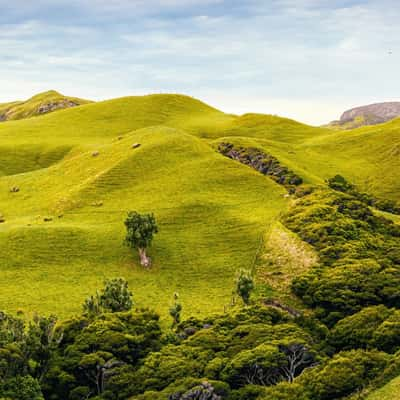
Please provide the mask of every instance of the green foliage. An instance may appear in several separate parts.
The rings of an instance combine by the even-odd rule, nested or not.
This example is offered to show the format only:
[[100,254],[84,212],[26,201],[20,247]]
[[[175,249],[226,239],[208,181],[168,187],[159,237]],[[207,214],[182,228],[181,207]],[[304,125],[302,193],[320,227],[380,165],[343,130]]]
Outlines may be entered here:
[[24,322],[21,318],[17,318],[0,311],[0,347],[14,342],[21,342],[24,337]]
[[282,374],[281,369],[286,363],[285,355],[279,351],[278,347],[267,344],[262,344],[250,350],[244,350],[235,356],[226,367],[222,374],[223,379],[229,382],[231,386],[235,388],[249,384],[265,386],[273,385],[282,380]]
[[[0,357],[0,360],[19,361],[23,367],[0,377],[0,388],[8,395],[14,391],[15,399],[42,399],[41,394],[52,400],[76,400],[84,398],[100,400],[198,399],[202,396],[213,396],[222,400],[293,400],[322,400],[337,399],[350,394],[376,379],[383,370],[389,378],[397,368],[393,359],[384,352],[358,350],[344,351],[329,359],[323,353],[317,354],[322,348],[318,343],[318,338],[302,328],[316,325],[304,314],[299,322],[271,307],[261,306],[250,306],[231,310],[226,314],[210,316],[204,319],[191,318],[178,324],[174,341],[163,337],[156,313],[146,310],[106,313],[88,317],[82,316],[71,319],[55,327],[53,319],[36,318],[25,331],[26,339],[17,334],[9,337],[8,342],[0,351],[14,351],[14,358]],[[10,318],[2,329],[7,332],[18,324]],[[381,312],[389,320],[396,311],[382,308]],[[370,312],[377,318],[379,309]],[[366,320],[368,313],[358,318]]]
[[355,314],[345,318],[338,322],[332,330],[330,334],[329,340],[332,345],[339,349],[366,348],[376,348],[388,352],[393,353],[400,349],[399,335],[400,329],[400,311],[393,309],[389,309],[382,305],[378,306],[368,307]]
[[196,379],[204,378],[228,382],[233,389],[238,389],[234,398],[240,399],[251,380],[254,384],[263,385],[273,384],[280,380],[289,380],[287,369],[295,354],[297,368],[293,376],[299,376],[305,367],[312,365],[314,359],[311,353],[312,338],[293,322],[289,323],[286,317],[273,308],[251,306],[241,309],[234,310],[224,315],[210,317],[202,321],[191,319],[180,324],[176,332],[180,342],[165,345],[159,352],[150,354],[145,360],[132,381],[132,392],[137,393],[154,390],[162,391],[179,380],[189,376]]
[[249,304],[251,292],[254,290],[254,280],[251,271],[240,269],[237,275],[236,280],[236,292],[240,297],[247,306]]
[[13,317],[1,312],[0,315],[0,383],[3,379],[6,383],[9,379],[30,374],[34,378],[41,380],[48,370],[51,354],[58,346],[61,340],[62,334],[56,330],[55,326],[57,319],[53,316],[48,317],[34,316],[27,326],[24,319],[17,317]]
[[0,395],[2,399],[19,400],[44,400],[40,387],[39,382],[35,379],[29,375],[24,376],[18,376],[9,379],[3,382],[0,381]]
[[169,312],[173,320],[172,325],[173,328],[177,326],[180,322],[181,321],[181,317],[182,305],[178,302],[179,298],[179,294],[175,292],[174,297],[174,304],[170,307]]
[[229,385],[221,381],[209,380],[194,378],[185,378],[176,381],[161,392],[158,392],[150,390],[141,395],[135,396],[131,399],[138,400],[163,400],[167,399],[176,400],[196,400],[200,396],[204,395],[202,398],[213,400],[219,400],[228,398],[230,394],[230,390]]
[[360,201],[370,206],[373,206],[378,209],[384,211],[395,214],[400,215],[400,207],[395,201],[386,199],[387,200],[379,200],[368,194],[359,192],[356,187],[348,182],[342,175],[337,175],[332,178],[328,179],[328,185],[333,189],[341,192],[346,193],[356,198]]
[[316,368],[309,370],[301,377],[300,381],[304,386],[309,398],[315,400],[322,400],[337,399],[349,395],[369,382],[379,374],[387,364],[390,358],[387,354],[381,352],[373,351],[352,350],[352,351],[339,353],[326,363]]
[[400,268],[398,256],[400,249],[400,230],[392,221],[374,215],[365,204],[351,196],[327,191],[319,190],[300,199],[284,219],[286,225],[317,250],[320,256],[321,265],[295,279],[292,286],[295,293],[309,305],[316,308],[317,315],[330,325],[342,318],[360,310],[366,306],[381,304],[391,307],[400,307],[400,298],[397,288],[400,283]]
[[141,265],[147,267],[151,265],[151,261],[146,254],[146,248],[150,246],[153,239],[154,234],[158,232],[158,228],[153,214],[144,214],[142,215],[136,212],[130,211],[125,222],[127,232],[125,240],[126,245],[139,251]]
[[61,326],[64,335],[59,347],[53,354],[51,366],[44,380],[43,389],[46,396],[52,395],[52,399],[65,399],[69,396],[77,398],[78,393],[88,392],[108,398],[108,393],[118,393],[116,399],[127,399],[128,384],[132,381],[133,366],[137,365],[149,352],[157,350],[160,345],[161,331],[158,321],[158,314],[145,310],[139,310],[135,312],[117,312],[100,315],[92,320],[84,318],[68,321]]
[[106,280],[103,288],[100,293],[98,292],[93,296],[87,298],[83,306],[84,313],[91,316],[106,312],[117,312],[128,311],[133,307],[132,292],[129,290],[127,281],[122,278],[115,278],[110,280]]
[[149,247],[153,239],[154,234],[158,232],[158,229],[156,223],[155,218],[153,214],[144,214],[142,215],[136,212],[131,211],[128,214],[125,224],[127,230],[127,234],[125,239],[125,243],[129,246],[136,249],[145,248]]
[[350,192],[355,189],[354,185],[353,185],[346,181],[346,180],[343,176],[339,175],[336,175],[332,178],[328,179],[327,183],[332,189],[346,193]]
[[56,328],[57,317],[53,316],[47,317],[34,316],[33,320],[29,324],[26,335],[24,349],[26,353],[26,358],[30,359],[30,368],[32,375],[41,381],[47,372],[49,367],[52,352],[57,349],[62,339],[62,331],[57,329]]
[[398,352],[392,359],[380,375],[367,387],[366,392],[372,394],[366,399],[371,400],[382,400],[380,399],[388,400],[394,399],[398,392],[397,387],[398,389],[400,378],[400,353]]

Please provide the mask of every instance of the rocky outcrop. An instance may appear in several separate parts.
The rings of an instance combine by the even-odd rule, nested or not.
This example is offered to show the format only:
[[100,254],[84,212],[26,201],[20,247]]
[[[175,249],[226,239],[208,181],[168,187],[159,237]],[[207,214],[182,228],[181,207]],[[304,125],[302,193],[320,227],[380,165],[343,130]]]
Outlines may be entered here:
[[55,91],[50,91],[41,93],[25,101],[19,101],[8,103],[4,103],[0,104],[0,122],[23,119],[38,116],[59,110],[71,108],[90,103],[88,100],[65,96]]
[[204,382],[197,386],[191,389],[185,393],[179,393],[179,392],[169,396],[169,400],[221,400],[222,398],[216,394],[214,389],[212,385],[208,382]]
[[295,191],[295,187],[303,183],[302,178],[284,166],[273,156],[255,148],[236,147],[230,143],[221,143],[218,148],[219,152],[227,157],[238,161],[251,167],[264,175],[267,175],[280,184],[285,186],[291,193]]
[[351,129],[367,125],[373,125],[387,122],[400,116],[400,102],[386,102],[382,103],[379,103],[358,107],[345,111],[341,116],[340,120],[331,122],[331,126],[341,127],[344,129]]
[[40,105],[37,111],[38,114],[43,114],[47,113],[61,109],[64,109],[78,106],[80,104],[78,103],[67,99],[63,99],[63,100],[46,103]]

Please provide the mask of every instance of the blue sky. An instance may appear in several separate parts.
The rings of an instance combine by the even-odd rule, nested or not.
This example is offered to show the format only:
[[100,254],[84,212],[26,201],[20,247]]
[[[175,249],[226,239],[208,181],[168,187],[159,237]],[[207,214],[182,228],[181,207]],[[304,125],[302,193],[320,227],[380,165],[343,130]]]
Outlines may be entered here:
[[319,124],[337,118],[347,107],[379,101],[400,100],[400,5],[398,0],[133,0],[0,0],[0,102],[26,98],[40,91],[55,89],[67,94],[97,100],[128,95],[166,92],[183,93],[199,98],[224,111],[238,114],[251,111],[283,115],[314,124]]

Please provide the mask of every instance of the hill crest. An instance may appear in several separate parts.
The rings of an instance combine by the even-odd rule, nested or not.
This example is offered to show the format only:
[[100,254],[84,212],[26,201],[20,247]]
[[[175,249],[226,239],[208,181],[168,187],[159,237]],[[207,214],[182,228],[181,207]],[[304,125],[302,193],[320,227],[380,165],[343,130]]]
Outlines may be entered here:
[[74,107],[85,104],[92,102],[90,101],[78,98],[65,96],[57,91],[52,90],[40,93],[39,93],[24,101],[18,101],[0,104],[0,122],[23,119],[45,114],[59,110]]

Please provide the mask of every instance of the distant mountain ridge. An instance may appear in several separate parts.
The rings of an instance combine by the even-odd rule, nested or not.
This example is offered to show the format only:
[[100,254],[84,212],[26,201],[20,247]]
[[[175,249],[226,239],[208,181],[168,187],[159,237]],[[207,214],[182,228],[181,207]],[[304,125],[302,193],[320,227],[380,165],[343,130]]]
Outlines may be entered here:
[[78,98],[65,96],[56,91],[52,90],[38,94],[25,101],[18,101],[0,104],[0,122],[5,122],[5,121],[22,119],[40,115],[63,109],[74,107],[85,104],[92,102],[90,101]]
[[379,124],[387,122],[400,116],[400,102],[384,102],[382,103],[377,103],[353,108],[344,112],[341,117],[340,120],[331,122],[328,126],[340,129],[354,129],[362,126]]

